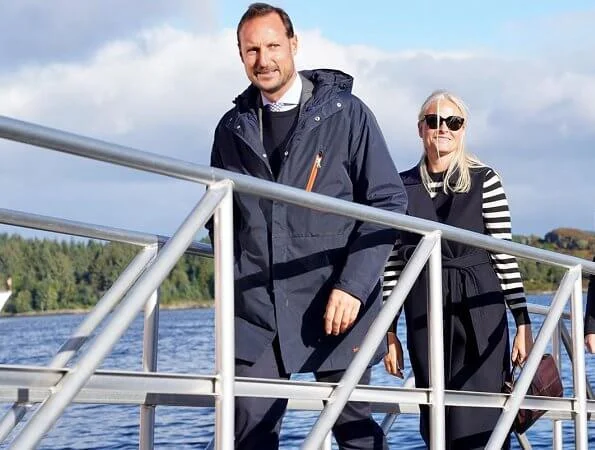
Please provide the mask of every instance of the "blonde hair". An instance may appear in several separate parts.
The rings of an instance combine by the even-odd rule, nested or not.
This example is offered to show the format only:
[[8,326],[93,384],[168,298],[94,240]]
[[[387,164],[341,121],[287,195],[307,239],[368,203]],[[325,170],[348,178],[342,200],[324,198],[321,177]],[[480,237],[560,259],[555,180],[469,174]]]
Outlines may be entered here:
[[[445,193],[452,192],[458,193],[469,192],[471,185],[470,169],[475,168],[486,167],[475,155],[467,152],[465,145],[465,134],[463,133],[460,138],[458,147],[455,151],[444,177],[444,184],[443,189]],[[418,117],[418,123],[424,120],[425,113],[432,104],[442,101],[448,101],[456,105],[464,119],[464,127],[466,127],[468,120],[468,109],[462,99],[449,91],[443,90],[439,90],[433,92],[424,102],[421,107]],[[421,178],[426,190],[430,193],[430,187],[431,179],[427,168],[426,155],[427,149],[424,149],[424,153],[421,158],[419,165]]]

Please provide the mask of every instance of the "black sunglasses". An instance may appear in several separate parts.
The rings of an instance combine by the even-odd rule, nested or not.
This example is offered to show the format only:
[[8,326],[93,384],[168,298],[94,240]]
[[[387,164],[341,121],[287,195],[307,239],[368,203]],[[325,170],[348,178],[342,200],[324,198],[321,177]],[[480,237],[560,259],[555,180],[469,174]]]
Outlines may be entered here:
[[437,129],[441,126],[443,122],[447,125],[448,129],[452,131],[457,131],[463,126],[464,122],[464,118],[457,116],[440,117],[436,114],[428,114],[424,116],[424,120],[427,125],[430,129]]

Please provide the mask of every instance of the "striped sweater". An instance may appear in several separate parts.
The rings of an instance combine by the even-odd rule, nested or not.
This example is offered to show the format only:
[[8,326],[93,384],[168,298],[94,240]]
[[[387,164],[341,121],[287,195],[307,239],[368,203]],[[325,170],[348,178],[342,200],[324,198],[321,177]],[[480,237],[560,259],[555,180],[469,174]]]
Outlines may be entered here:
[[[499,177],[493,170],[488,169],[483,185],[483,196],[482,213],[485,226],[485,234],[496,238],[508,240],[512,240],[510,212],[507,199]],[[492,264],[503,291],[506,303],[512,312],[517,325],[530,322],[526,307],[526,300],[523,285],[516,258],[510,255],[490,253]],[[384,271],[383,290],[383,300],[386,300],[396,285],[400,274],[404,266],[404,261],[399,259],[397,251],[401,243],[398,239],[395,246],[390,255]],[[430,185],[430,195],[433,199],[443,188],[443,181],[432,181]]]

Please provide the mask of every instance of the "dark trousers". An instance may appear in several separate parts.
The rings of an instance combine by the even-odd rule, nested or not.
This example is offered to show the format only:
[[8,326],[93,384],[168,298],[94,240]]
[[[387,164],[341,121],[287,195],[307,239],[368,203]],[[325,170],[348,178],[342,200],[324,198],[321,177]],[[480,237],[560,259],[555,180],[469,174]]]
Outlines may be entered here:
[[[280,428],[287,404],[285,399],[236,397],[235,406],[235,448],[242,450],[261,450],[278,449]],[[384,434],[381,428],[371,416],[371,408],[368,402],[348,402],[332,429],[341,450],[387,450],[388,448]],[[276,342],[274,342],[255,363],[251,364],[236,360],[236,376],[246,377],[280,379],[289,379],[290,375],[284,371]],[[338,382],[344,373],[340,371],[314,373],[316,380],[322,382]],[[369,384],[371,372],[369,367],[360,380],[360,384]]]
[[[499,321],[499,326],[495,327],[488,347],[480,354],[470,315],[466,305],[460,303],[448,303],[445,316],[445,389],[460,391],[489,392],[500,392],[509,370],[509,355],[508,330],[504,306],[499,317],[495,315],[490,316],[490,320]],[[456,406],[447,406],[445,412],[446,442],[444,448],[448,450],[484,450],[502,412],[501,408],[487,408]],[[417,388],[428,388],[430,374],[427,349],[427,344],[422,352],[409,350]],[[428,406],[420,405],[420,429],[422,437],[429,449],[430,429],[430,410]],[[510,445],[509,435],[501,449],[509,449]]]

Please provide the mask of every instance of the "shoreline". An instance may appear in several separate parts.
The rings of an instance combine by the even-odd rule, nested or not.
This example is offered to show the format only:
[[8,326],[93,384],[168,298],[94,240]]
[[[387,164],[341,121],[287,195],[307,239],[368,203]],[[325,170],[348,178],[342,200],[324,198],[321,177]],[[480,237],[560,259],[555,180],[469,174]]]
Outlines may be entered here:
[[[42,311],[32,311],[20,313],[12,313],[0,312],[0,318],[10,318],[23,317],[42,316],[65,315],[70,315],[83,314],[91,311],[93,307],[87,308],[59,309],[56,310]],[[160,309],[167,310],[196,309],[202,309],[214,307],[214,302],[204,302],[199,302],[201,303],[193,302],[188,302],[160,305]]]
[[[33,311],[21,313],[8,314],[4,312],[0,313],[0,318],[24,317],[35,316],[69,315],[88,313],[93,307],[88,308],[82,308],[64,309],[45,311]],[[201,302],[184,302],[162,305],[160,305],[160,309],[167,310],[192,309],[197,309],[212,308],[214,305],[214,301],[203,301]],[[557,291],[551,290],[546,291],[527,291],[526,295],[552,295]]]
[[[9,314],[5,312],[0,312],[0,318],[24,317],[33,316],[70,315],[88,313],[93,307],[88,308],[82,308],[64,309],[45,311],[34,311],[19,313]],[[214,305],[214,301],[202,301],[200,302],[184,302],[162,305],[160,305],[160,309],[167,310],[192,309],[197,309],[212,308]],[[551,295],[555,294],[556,290],[547,290],[545,291],[526,291],[526,296],[535,295]],[[583,293],[587,293],[587,290],[583,288]]]

